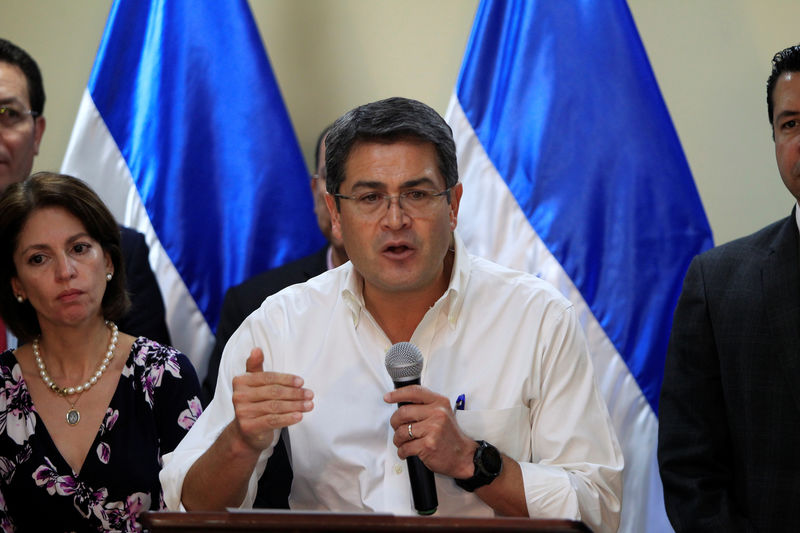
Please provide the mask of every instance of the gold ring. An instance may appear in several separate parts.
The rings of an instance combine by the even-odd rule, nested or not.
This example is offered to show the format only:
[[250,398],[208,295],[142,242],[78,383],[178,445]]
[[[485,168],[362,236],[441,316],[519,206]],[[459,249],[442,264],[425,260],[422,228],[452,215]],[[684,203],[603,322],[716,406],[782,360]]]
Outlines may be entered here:
[[412,426],[411,422],[408,426],[408,434],[411,440],[414,440],[415,438],[412,432]]

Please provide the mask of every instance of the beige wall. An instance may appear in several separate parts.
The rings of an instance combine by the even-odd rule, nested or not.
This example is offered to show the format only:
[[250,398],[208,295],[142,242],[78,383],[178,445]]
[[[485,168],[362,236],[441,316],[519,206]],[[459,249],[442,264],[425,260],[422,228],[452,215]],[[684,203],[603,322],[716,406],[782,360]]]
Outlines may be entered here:
[[752,232],[772,221],[789,214],[794,200],[782,184],[776,166],[770,126],[767,118],[765,85],[771,69],[771,59],[775,52],[800,41],[797,23],[800,19],[800,1],[790,0],[629,0],[629,4],[691,167],[717,243],[721,243]]
[[[777,174],[764,101],[764,85],[774,51],[800,41],[795,22],[800,20],[800,3],[795,0],[628,0],[690,164],[718,243],[744,235],[788,213],[793,201],[783,187]],[[252,8],[305,155],[310,160],[317,131],[354,105],[392,95],[403,95],[423,100],[444,114],[456,78],[478,0],[250,0]],[[44,75],[48,99],[46,107],[48,126],[36,169],[58,169],[63,156],[82,91],[89,74],[111,2],[107,0],[5,0],[0,25],[0,34],[27,49],[38,60]]]

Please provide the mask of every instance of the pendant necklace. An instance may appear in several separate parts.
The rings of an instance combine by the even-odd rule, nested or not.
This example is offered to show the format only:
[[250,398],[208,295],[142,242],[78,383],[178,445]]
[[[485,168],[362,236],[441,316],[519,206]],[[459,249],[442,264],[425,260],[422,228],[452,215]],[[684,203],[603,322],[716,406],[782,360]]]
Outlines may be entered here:
[[75,405],[83,394],[81,392],[75,399],[72,403],[66,396],[63,396],[66,401],[70,404],[70,408],[66,415],[66,420],[68,424],[72,426],[77,425],[80,420],[80,413],[76,408],[75,410]]
[[[118,339],[118,328],[114,322],[106,320],[105,325],[111,329],[111,339],[107,350],[105,356],[98,366],[97,370],[88,381],[76,387],[70,387],[64,388],[57,386],[47,372],[45,364],[41,357],[39,349],[39,335],[32,341],[32,349],[41,378],[50,390],[66,399],[71,406],[66,415],[66,421],[70,426],[74,426],[78,424],[80,420],[80,413],[75,407],[82,394],[95,385],[108,367],[113,356]],[[75,394],[79,395],[73,402],[68,397]]]

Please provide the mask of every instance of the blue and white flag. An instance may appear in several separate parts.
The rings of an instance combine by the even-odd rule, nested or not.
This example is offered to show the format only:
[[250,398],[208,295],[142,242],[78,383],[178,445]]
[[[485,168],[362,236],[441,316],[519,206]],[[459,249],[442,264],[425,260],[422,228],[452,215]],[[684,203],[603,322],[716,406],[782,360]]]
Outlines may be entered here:
[[689,168],[625,0],[521,0],[481,1],[459,77],[447,114],[457,142],[460,175],[464,184],[459,231],[470,251],[503,264],[537,274],[559,287],[575,306],[587,336],[599,385],[605,398],[626,458],[621,532],[669,531],[656,459],[658,398],[672,316],[691,257],[712,246],[711,232]]
[[204,375],[225,289],[251,276],[317,250],[325,243],[314,218],[308,175],[303,158],[256,26],[246,0],[117,0],[113,4],[61,169],[86,181],[99,193],[119,222],[143,232],[150,247],[150,261],[165,300],[168,325],[173,344],[191,358],[200,376]]

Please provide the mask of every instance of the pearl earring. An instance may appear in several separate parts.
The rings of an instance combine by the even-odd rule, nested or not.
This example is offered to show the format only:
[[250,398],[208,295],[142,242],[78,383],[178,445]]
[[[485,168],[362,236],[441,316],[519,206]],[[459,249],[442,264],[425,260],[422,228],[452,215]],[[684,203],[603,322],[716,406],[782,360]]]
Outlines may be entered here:
[[16,299],[20,304],[24,302],[24,299],[22,295],[16,295]]
[[106,274],[106,278],[109,283],[112,280],[113,276],[113,274],[109,272],[109,273]]

